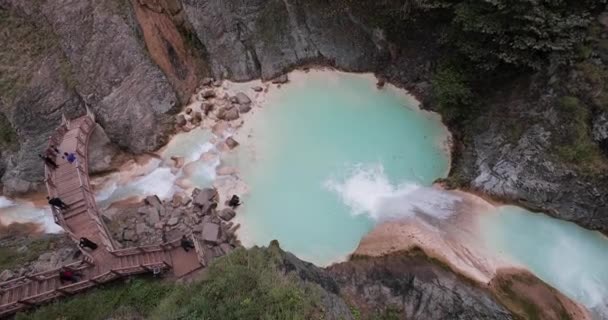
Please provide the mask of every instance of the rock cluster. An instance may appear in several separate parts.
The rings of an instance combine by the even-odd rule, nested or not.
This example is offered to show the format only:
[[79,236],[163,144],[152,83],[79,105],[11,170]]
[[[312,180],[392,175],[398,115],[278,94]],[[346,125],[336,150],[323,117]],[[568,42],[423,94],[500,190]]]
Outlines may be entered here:
[[[250,112],[253,105],[253,101],[248,95],[243,92],[239,92],[232,96],[225,92],[225,88],[221,86],[221,82],[215,80],[211,78],[206,78],[201,82],[201,86],[198,91],[191,99],[191,104],[181,113],[176,116],[175,123],[178,130],[185,131],[189,131],[196,127],[203,125],[211,128],[217,121],[224,121],[229,122],[239,120],[243,114]],[[255,92],[263,92],[264,88],[257,86],[251,89]]]
[[223,255],[241,245],[235,234],[240,225],[230,222],[236,215],[235,209],[229,208],[217,209],[220,205],[219,195],[216,189],[210,188],[200,189],[196,188],[192,193],[191,197],[181,194],[177,194],[169,201],[162,201],[156,196],[148,196],[140,203],[135,206],[121,211],[109,224],[115,239],[125,247],[131,247],[158,244],[179,239],[182,235],[192,233],[199,244],[198,248],[207,264],[212,259]]

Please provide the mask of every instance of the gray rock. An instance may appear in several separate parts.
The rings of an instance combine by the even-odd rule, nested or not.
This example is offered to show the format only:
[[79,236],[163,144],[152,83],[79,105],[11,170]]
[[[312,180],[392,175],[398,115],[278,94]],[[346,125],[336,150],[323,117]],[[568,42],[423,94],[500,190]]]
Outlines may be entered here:
[[210,112],[213,111],[214,107],[214,104],[210,102],[206,101],[201,104],[200,108],[204,115],[208,116]]
[[222,81],[221,80],[217,80],[213,82],[213,86],[216,87],[221,87],[222,83]]
[[187,121],[184,115],[183,114],[179,114],[176,118],[176,124],[178,127],[182,127],[186,125],[187,123]]
[[231,150],[239,146],[239,144],[236,140],[231,137],[228,137],[225,141],[225,142],[229,149],[231,149]]
[[605,112],[596,117],[593,121],[593,138],[596,142],[601,143],[604,141],[608,140],[608,113]]
[[272,79],[272,83],[275,84],[284,84],[288,82],[289,80],[287,75],[285,74],[284,74]]
[[149,233],[150,230],[146,224],[146,223],[141,222],[143,223],[137,223],[136,226],[135,230],[138,235],[143,235],[141,234]]
[[208,222],[203,224],[202,229],[202,240],[206,242],[207,243],[213,244],[217,244],[220,236],[220,229],[219,224],[210,222]]
[[[336,289],[344,295],[352,297],[361,302],[360,308],[370,310],[384,310],[390,307],[400,310],[400,318],[424,320],[431,319],[453,319],[457,320],[480,319],[498,319],[505,320],[514,318],[509,311],[498,302],[489,291],[478,287],[447,269],[433,263],[428,259],[415,256],[400,255],[351,261],[330,266],[327,270],[333,281],[337,282]],[[299,268],[307,268],[305,264]]]
[[232,107],[225,107],[219,110],[217,117],[221,120],[231,121],[235,120],[239,118],[239,115],[238,108],[234,107],[230,106]]
[[123,229],[122,240],[125,241],[137,241],[139,238],[134,230],[130,229],[125,229],[124,231]]
[[170,226],[174,226],[178,224],[179,220],[179,218],[175,217],[170,218],[167,222],[167,225]]
[[192,113],[192,108],[188,107],[189,108],[186,108],[185,112],[188,116],[189,115]]
[[208,99],[216,97],[216,93],[215,90],[211,89],[206,89],[208,90],[204,90],[201,92],[201,96],[206,99]]
[[158,209],[153,207],[147,207],[147,219],[150,224],[155,224],[159,222],[161,217],[160,213]]
[[263,87],[259,86],[254,86],[252,89],[256,92],[262,92],[264,90]]
[[209,86],[213,85],[214,81],[214,79],[209,77],[205,77],[207,78],[203,78],[203,80],[201,82],[202,85],[205,86]]
[[14,277],[14,273],[10,270],[7,269],[7,270],[2,271],[0,274],[0,282],[8,281]]
[[225,208],[218,212],[219,217],[226,221],[229,221],[235,217],[236,213],[232,208]]
[[151,207],[157,208],[162,207],[162,203],[158,196],[154,195],[152,196],[147,196],[144,200],[144,202],[148,205],[153,206]]
[[235,97],[236,97],[237,102],[240,104],[251,104],[251,100],[246,94],[242,92],[238,92]]
[[118,150],[114,144],[110,140],[103,129],[99,124],[96,124],[95,128],[90,137],[88,148],[88,157],[89,173],[92,174],[100,173],[111,169],[112,159],[118,154]]
[[241,114],[246,113],[250,111],[252,108],[250,104],[240,104],[238,107],[240,115]]
[[191,120],[192,124],[197,125],[199,125],[202,121],[203,118],[201,112],[195,112]]
[[211,210],[216,208],[219,201],[219,194],[216,189],[212,188],[206,188],[202,190],[198,189],[194,190],[192,195],[193,199],[193,205],[199,207],[202,214],[208,214],[210,209]]

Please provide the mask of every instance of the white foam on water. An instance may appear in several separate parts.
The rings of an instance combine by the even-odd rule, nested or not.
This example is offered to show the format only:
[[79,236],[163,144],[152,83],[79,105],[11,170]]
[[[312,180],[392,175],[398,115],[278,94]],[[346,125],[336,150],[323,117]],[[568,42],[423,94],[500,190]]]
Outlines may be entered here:
[[396,185],[390,182],[381,164],[373,164],[369,165],[356,165],[347,171],[351,172],[343,179],[337,179],[333,177],[327,180],[324,185],[327,190],[337,193],[345,204],[351,208],[352,214],[357,215],[366,214],[376,221],[383,221],[413,217],[417,214],[423,214],[438,218],[445,218],[454,213],[456,205],[461,199],[455,195],[439,190],[408,182]]
[[15,201],[4,197],[0,197],[0,222],[5,225],[9,225],[13,223],[34,223],[40,225],[45,232],[50,233],[60,233],[63,231],[59,226],[55,224],[50,208],[39,208],[29,201]]
[[10,207],[16,205],[15,202],[3,196],[0,196],[0,209]]

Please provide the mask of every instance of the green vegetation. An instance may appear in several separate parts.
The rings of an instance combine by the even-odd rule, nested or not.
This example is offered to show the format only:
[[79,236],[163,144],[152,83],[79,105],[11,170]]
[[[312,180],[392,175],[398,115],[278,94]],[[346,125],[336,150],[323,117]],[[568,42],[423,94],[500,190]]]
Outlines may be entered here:
[[318,307],[320,296],[315,286],[300,283],[294,275],[285,275],[279,271],[276,263],[280,257],[272,247],[268,249],[253,248],[249,250],[239,249],[231,254],[216,261],[209,269],[207,279],[188,285],[171,284],[155,280],[135,280],[129,285],[112,285],[40,308],[30,313],[19,314],[16,319],[63,319],[67,320],[88,319],[105,319],[112,316],[137,315],[152,319],[312,319],[322,317]]
[[[51,238],[44,237],[42,238],[33,239],[30,243],[9,245],[0,247],[0,271],[7,269],[13,269],[18,267],[23,264],[31,262],[37,259],[42,254],[54,248],[61,239],[55,237]],[[3,233],[3,237],[8,231],[10,234],[11,230],[6,231],[7,227],[0,228]]]
[[439,67],[433,76],[432,82],[433,94],[436,100],[441,113],[447,121],[462,120],[468,117],[473,108],[473,93],[470,88],[469,81],[464,73],[452,64],[446,64]]
[[592,174],[595,170],[606,167],[603,164],[604,159],[598,146],[592,140],[590,136],[590,115],[589,108],[576,97],[566,96],[561,99],[559,105],[559,111],[564,122],[565,129],[554,142],[556,154],[564,161],[574,164],[585,173]]

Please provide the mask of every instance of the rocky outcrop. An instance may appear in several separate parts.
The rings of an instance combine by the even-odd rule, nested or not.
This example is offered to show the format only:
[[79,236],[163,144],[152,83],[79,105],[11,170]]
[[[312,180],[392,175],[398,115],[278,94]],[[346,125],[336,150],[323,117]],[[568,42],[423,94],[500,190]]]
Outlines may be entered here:
[[510,312],[495,299],[489,291],[480,288],[468,280],[457,275],[439,263],[431,261],[423,255],[392,255],[378,258],[359,258],[332,266],[327,269],[331,276],[335,278],[345,299],[358,308],[363,315],[371,316],[378,312],[383,315],[390,314],[395,318],[412,319],[514,319]]
[[277,0],[229,1],[215,0],[202,2],[193,0],[182,0],[184,10],[196,33],[209,54],[209,60],[213,74],[217,77],[243,81],[257,78],[270,79],[294,67],[307,62],[321,62],[331,64],[343,69],[355,71],[367,71],[374,66],[380,65],[380,61],[387,53],[382,35],[363,25],[354,17],[346,12],[336,11],[331,2],[310,2],[290,0],[283,1]]
[[84,114],[86,104],[91,108],[107,135],[113,143],[132,152],[150,151],[161,146],[172,127],[170,118],[166,113],[173,112],[178,104],[178,98],[172,84],[150,58],[139,36],[138,25],[133,15],[129,2],[121,0],[99,2],[91,1],[27,1],[1,0],[0,5],[0,14],[11,18],[3,19],[3,34],[3,57],[10,56],[13,61],[8,62],[23,66],[17,75],[3,72],[0,76],[2,83],[14,83],[10,88],[1,92],[2,102],[1,112],[5,114],[17,133],[20,143],[20,151],[10,154],[3,154],[3,160],[7,162],[7,169],[2,179],[5,193],[27,192],[37,187],[42,180],[43,168],[36,157],[37,152],[43,151],[47,138],[60,123],[62,114],[69,118]]

